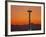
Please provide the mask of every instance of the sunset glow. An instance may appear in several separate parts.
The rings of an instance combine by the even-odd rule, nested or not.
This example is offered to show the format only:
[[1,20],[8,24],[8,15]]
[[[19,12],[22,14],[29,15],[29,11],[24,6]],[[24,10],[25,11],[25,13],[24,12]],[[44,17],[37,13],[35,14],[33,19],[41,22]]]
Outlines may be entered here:
[[30,14],[31,14],[30,17],[30,23],[39,24],[41,24],[41,7],[39,6],[21,6],[11,5],[11,24],[14,25],[24,25],[25,23],[25,25],[29,24],[29,13],[28,14],[27,10],[32,10],[32,12]]

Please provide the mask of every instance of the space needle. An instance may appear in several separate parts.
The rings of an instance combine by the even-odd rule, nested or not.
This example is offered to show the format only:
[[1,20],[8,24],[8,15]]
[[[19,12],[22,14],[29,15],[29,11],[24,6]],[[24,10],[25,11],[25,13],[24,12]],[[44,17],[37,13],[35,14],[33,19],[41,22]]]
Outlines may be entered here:
[[29,31],[30,29],[30,24],[31,20],[30,22],[31,17],[30,19],[32,10],[27,10],[27,11],[29,14]]

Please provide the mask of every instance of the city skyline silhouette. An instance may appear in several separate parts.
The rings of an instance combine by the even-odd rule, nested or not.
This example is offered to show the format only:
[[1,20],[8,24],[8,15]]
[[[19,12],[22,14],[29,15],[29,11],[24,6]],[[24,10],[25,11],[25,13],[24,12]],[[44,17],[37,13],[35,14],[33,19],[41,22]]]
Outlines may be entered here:
[[[20,31],[33,30],[40,30],[41,28],[41,7],[39,6],[34,7],[36,6],[18,6],[12,5],[11,8],[11,31]],[[27,13],[30,12],[32,13]],[[33,11],[30,11],[31,10]],[[30,27],[30,28],[29,29],[29,27]]]

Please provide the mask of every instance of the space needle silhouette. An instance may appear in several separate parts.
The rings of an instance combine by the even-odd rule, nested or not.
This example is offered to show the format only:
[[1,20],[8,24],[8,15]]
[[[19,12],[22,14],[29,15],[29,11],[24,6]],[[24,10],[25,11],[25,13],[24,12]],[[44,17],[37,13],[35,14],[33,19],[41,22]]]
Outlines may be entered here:
[[29,31],[31,27],[30,28],[31,24],[30,26],[31,21],[30,20],[32,18],[30,18],[32,10],[27,10],[28,14],[29,12]]

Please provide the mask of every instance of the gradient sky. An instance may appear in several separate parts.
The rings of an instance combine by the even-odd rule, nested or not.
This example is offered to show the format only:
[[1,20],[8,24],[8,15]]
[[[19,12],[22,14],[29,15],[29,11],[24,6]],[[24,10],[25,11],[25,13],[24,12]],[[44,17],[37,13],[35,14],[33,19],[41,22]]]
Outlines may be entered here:
[[41,7],[39,6],[21,6],[11,5],[11,24],[14,25],[22,25],[27,24],[25,25],[29,24],[29,13],[28,14],[27,10],[32,10],[32,12],[30,14],[31,14],[30,17],[30,22],[36,24],[41,24]]

